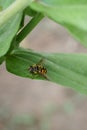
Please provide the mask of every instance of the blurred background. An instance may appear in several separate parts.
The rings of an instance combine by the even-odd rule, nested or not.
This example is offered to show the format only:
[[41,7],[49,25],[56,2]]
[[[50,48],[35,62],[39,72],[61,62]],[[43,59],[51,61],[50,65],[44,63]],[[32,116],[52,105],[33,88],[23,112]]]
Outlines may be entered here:
[[[40,81],[23,78],[17,76],[7,72],[4,63],[0,68],[0,130],[87,130],[87,96],[80,93],[67,87],[64,87],[60,85],[46,81]],[[32,49],[36,51],[50,52],[69,53],[86,53],[87,49],[85,48],[70,36],[70,35],[66,29],[52,21],[46,18],[44,18],[38,25],[30,34],[21,44],[22,47],[28,48]]]

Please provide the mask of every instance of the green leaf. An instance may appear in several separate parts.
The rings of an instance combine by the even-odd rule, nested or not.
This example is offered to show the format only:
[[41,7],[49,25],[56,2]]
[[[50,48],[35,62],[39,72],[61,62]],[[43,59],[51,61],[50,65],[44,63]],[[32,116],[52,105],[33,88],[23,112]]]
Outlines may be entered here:
[[3,10],[7,8],[8,6],[14,2],[14,0],[0,0],[0,6],[1,6]]
[[1,0],[2,4],[6,4],[10,2],[11,1],[11,2],[14,1],[10,6],[0,13],[0,27],[3,26],[7,21],[8,23],[8,19],[9,20],[14,16],[25,9],[28,5],[29,7],[29,5],[33,0],[7,0],[4,2]]
[[[45,53],[47,54],[40,53],[36,53],[32,51],[27,51],[19,49],[20,50],[15,50],[11,55],[7,57],[6,62],[6,66],[8,71],[19,76],[30,78],[32,78],[32,76],[29,71],[28,68],[32,65],[38,63],[41,59],[45,59],[44,60],[43,66],[45,66],[47,70],[47,75],[46,75],[49,79],[51,81],[62,85],[67,86],[74,88],[79,91],[87,93],[87,55],[85,54],[68,54],[50,53]],[[34,78],[39,79],[44,79],[45,81],[45,78],[40,75],[38,77],[34,77]]]
[[0,57],[0,66],[2,64],[5,59],[5,57]]
[[0,11],[2,11],[2,6],[0,6]]
[[0,28],[0,57],[4,55],[5,55],[9,48],[11,44],[11,42],[15,35],[19,27],[19,25],[21,21],[21,14],[17,14],[17,15],[12,18],[12,19],[7,22],[7,24],[6,24]]
[[29,7],[28,7],[24,10],[24,14],[28,15],[32,17],[36,15],[37,13],[37,12],[33,10]]
[[[11,44],[11,42],[17,31],[18,31],[22,16],[22,13],[18,13],[18,14],[14,16],[6,23],[1,27],[0,28],[0,57],[4,55],[5,55],[9,48]],[[0,4],[3,8],[4,9],[8,7],[14,0],[5,0],[5,2],[2,1],[4,0],[1,0],[0,3]]]
[[62,25],[67,28],[76,39],[77,39],[87,47],[87,36],[86,38],[87,32],[87,12],[86,14],[87,10],[87,0],[72,0],[74,1],[70,0],[49,0],[51,1],[47,0],[41,0],[38,2],[34,2],[31,4],[31,8],[42,13],[58,23]]

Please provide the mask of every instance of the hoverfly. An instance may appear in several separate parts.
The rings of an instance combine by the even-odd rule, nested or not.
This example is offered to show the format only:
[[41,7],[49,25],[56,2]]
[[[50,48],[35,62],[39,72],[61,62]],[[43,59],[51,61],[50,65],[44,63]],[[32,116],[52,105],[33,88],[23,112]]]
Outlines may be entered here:
[[47,71],[47,70],[43,65],[43,59],[42,59],[36,64],[32,65],[28,68],[29,72],[33,75],[31,76],[37,75],[38,77],[38,75],[43,77],[48,80],[49,80],[47,76],[46,77]]

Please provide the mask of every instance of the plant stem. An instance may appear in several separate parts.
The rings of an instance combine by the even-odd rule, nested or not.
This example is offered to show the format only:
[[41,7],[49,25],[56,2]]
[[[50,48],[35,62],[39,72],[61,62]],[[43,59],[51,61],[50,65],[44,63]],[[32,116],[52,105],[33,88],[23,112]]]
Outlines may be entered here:
[[23,31],[19,32],[18,36],[17,34],[17,38],[16,41],[17,39],[17,44],[15,45],[19,45],[20,42],[31,32],[34,28],[41,20],[44,16],[43,15],[39,13],[40,14],[38,14],[33,18],[31,20],[22,30]]
[[27,7],[27,5],[28,7],[30,3],[34,1],[35,0],[17,0],[13,2],[8,8],[1,12],[0,13],[0,27],[6,23],[11,17],[20,12],[24,10],[23,9]]

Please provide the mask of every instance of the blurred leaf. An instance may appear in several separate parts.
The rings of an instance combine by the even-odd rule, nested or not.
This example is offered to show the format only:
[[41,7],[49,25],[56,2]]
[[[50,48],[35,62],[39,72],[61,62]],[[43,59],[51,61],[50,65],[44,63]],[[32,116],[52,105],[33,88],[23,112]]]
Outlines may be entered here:
[[[32,78],[32,77],[28,69],[31,65],[38,63],[40,60],[44,58],[44,65],[47,69],[47,76],[50,80],[51,81],[65,86],[69,86],[76,89],[77,90],[87,93],[87,54],[68,54],[50,53],[45,53],[47,54],[40,53],[36,53],[32,51],[27,51],[19,49],[20,50],[15,50],[11,55],[7,57],[6,62],[6,66],[8,71],[19,76],[25,77]],[[45,79],[45,78],[39,75],[39,76],[35,78],[39,79],[37,78],[46,80]]]
[[[19,13],[13,17],[5,24],[0,28],[0,57],[4,55],[4,53],[5,55],[8,50],[11,44],[11,42],[16,33],[19,28],[20,22],[21,22],[22,14],[23,13]],[[5,0],[5,2],[2,0],[0,0],[0,6],[1,4],[4,9],[8,7],[14,0]]]
[[3,60],[4,62],[5,57],[0,57],[0,64],[2,64]]
[[4,10],[3,9],[1,5],[0,7],[0,11]]
[[41,0],[38,2],[33,2],[31,5],[32,9],[33,9],[42,13],[58,23],[59,23],[68,29],[76,39],[77,39],[87,47],[87,19],[87,0],[59,0]]
[[65,103],[63,107],[64,111],[69,114],[69,113],[73,113],[75,110],[75,105],[71,102],[67,102],[69,103]]
[[50,127],[50,123],[49,119],[45,119],[44,121],[43,119],[40,125],[40,130],[50,130],[51,128]]
[[18,125],[22,124],[23,125],[33,125],[35,121],[35,119],[33,115],[29,115],[23,114],[25,115],[16,115],[12,120],[14,124]]
[[5,9],[16,0],[0,0],[0,6],[4,9]]
[[27,7],[24,11],[25,14],[31,16],[32,17],[36,15],[37,13],[37,12],[33,10],[29,7]]

